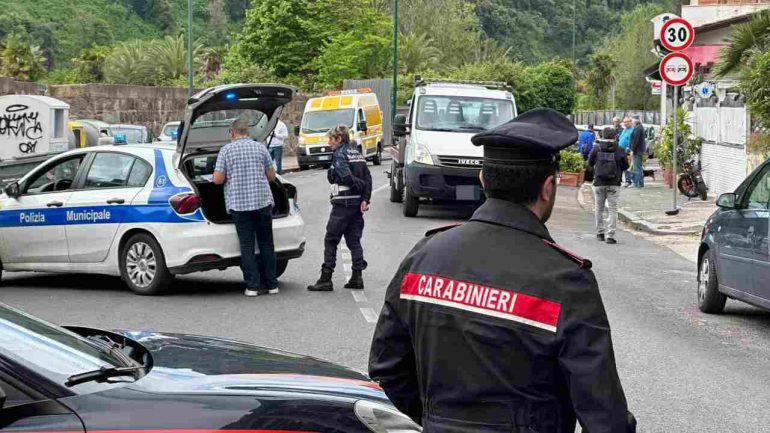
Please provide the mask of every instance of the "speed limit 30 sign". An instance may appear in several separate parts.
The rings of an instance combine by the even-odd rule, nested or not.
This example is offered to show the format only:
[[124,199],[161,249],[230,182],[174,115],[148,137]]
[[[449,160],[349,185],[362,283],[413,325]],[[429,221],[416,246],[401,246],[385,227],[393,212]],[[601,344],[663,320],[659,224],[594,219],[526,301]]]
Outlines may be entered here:
[[659,35],[659,39],[664,48],[672,52],[684,50],[691,46],[695,37],[695,32],[693,26],[687,20],[677,17],[669,20],[663,24]]
[[692,76],[694,71],[694,65],[690,57],[683,53],[679,52],[674,52],[665,56],[662,60],[659,67],[659,72],[662,79],[668,84],[674,86],[681,86],[688,82]]

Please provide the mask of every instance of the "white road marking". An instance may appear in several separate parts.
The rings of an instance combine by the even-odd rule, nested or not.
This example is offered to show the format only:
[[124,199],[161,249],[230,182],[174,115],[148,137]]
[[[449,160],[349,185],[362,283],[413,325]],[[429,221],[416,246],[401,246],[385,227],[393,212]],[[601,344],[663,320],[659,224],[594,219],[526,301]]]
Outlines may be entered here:
[[369,302],[364,292],[359,290],[355,290],[351,292],[356,302],[361,303]]
[[378,319],[378,316],[372,308],[360,308],[360,310],[364,317],[367,322],[372,323],[376,323]]
[[387,184],[379,187],[372,191],[372,194],[375,194],[386,189],[390,187],[390,186],[391,185]]

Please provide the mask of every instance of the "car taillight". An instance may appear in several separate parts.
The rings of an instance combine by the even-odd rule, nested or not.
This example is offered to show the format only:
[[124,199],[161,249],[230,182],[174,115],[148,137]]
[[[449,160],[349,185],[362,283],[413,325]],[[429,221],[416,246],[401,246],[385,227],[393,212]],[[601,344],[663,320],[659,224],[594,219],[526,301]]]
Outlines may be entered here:
[[188,194],[182,194],[175,196],[170,199],[170,203],[172,207],[177,213],[182,215],[189,214],[194,212],[200,208],[200,199],[196,194],[190,193]]

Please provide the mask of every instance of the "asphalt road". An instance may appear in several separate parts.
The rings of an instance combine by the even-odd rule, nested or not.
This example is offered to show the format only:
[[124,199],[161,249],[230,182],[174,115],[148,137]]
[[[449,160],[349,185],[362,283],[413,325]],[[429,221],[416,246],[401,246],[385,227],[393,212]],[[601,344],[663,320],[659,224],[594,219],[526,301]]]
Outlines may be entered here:
[[[300,202],[307,226],[307,250],[303,257],[290,263],[277,296],[250,298],[243,297],[238,268],[179,277],[170,294],[160,297],[138,297],[125,290],[117,278],[77,275],[6,274],[0,292],[0,300],[55,323],[213,335],[310,354],[365,371],[370,340],[386,287],[401,259],[426,230],[469,218],[474,208],[422,207],[418,218],[407,219],[401,215],[401,205],[389,203],[385,165],[372,168],[375,189],[363,241],[369,268],[365,273],[366,291],[354,292],[341,288],[345,280],[344,265],[333,276],[337,289],[330,293],[309,293],[304,288],[318,277],[322,255],[322,241],[329,208],[324,170],[314,170],[285,176],[298,186]],[[557,241],[592,260],[612,327],[618,366],[630,406],[639,420],[639,432],[770,432],[770,411],[765,403],[770,400],[770,314],[730,300],[724,315],[708,316],[697,311],[694,264],[667,249],[625,231],[618,234],[619,246],[597,243],[591,232],[592,217],[576,204],[576,190],[563,188],[549,228]],[[341,263],[348,256],[340,252]]]

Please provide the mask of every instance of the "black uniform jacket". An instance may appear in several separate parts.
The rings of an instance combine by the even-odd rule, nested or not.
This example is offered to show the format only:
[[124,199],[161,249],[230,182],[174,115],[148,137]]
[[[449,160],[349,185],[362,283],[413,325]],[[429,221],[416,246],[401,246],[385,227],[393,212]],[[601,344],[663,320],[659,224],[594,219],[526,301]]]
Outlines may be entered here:
[[[330,184],[336,184],[349,187],[350,190],[342,192],[336,198],[332,197],[332,201],[345,200],[351,200],[356,199],[357,202],[364,201],[369,202],[371,197],[372,189],[372,178],[365,158],[358,152],[356,148],[349,144],[342,144],[335,151],[333,155],[333,162],[327,173],[327,178]],[[343,197],[350,197],[346,199]]]
[[587,433],[635,432],[635,421],[627,409],[626,399],[617,373],[607,317],[589,261],[573,255],[554,244],[546,228],[528,208],[499,199],[488,199],[466,224],[430,236],[418,243],[405,259],[388,288],[385,302],[374,335],[369,364],[370,377],[379,382],[397,408],[425,427],[424,432],[526,432],[553,433],[574,432],[577,418]]

